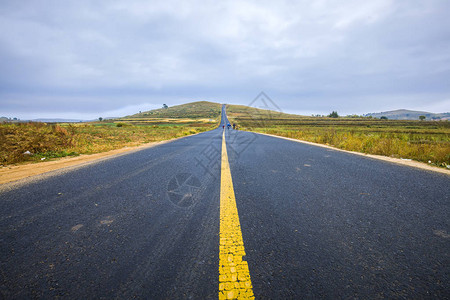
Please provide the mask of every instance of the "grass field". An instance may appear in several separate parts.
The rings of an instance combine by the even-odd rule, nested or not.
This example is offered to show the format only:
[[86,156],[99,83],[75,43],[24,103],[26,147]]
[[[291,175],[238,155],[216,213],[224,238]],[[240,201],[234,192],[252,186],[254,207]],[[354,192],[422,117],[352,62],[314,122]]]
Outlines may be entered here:
[[[97,153],[130,146],[136,146],[145,143],[171,139],[201,132],[211,129],[216,125],[196,126],[183,124],[143,125],[132,125],[121,123],[60,124],[30,123],[5,123],[0,125],[0,162],[2,166],[29,161],[41,161],[44,157],[46,160],[59,157]],[[32,154],[24,154],[27,150]]]
[[279,113],[241,106],[229,105],[226,110],[230,121],[237,124],[241,129],[330,145],[342,149],[366,153],[382,155],[399,158],[410,159],[433,164],[437,166],[445,167],[450,166],[450,121],[407,121],[385,120],[366,118],[334,118],[304,117]]
[[147,112],[114,120],[99,122],[67,124],[49,124],[33,122],[25,123],[0,123],[0,165],[7,165],[28,162],[33,162],[61,157],[103,152],[128,146],[136,146],[145,143],[166,140],[206,131],[218,127],[221,105],[216,103],[204,102],[197,102],[191,104],[176,106],[165,109]]
[[[188,135],[209,130],[217,127],[220,118],[221,104],[202,101],[144,112],[118,119],[100,122],[67,124],[21,123],[0,123],[0,164],[4,166],[17,163],[46,160],[59,157],[97,153],[129,146],[136,146],[144,143],[165,140]],[[450,121],[403,121],[362,118],[333,118],[305,117],[268,111],[245,106],[227,105],[227,113],[230,121],[237,124],[240,129],[271,134],[329,145],[348,150],[399,158],[412,159],[444,167],[450,166]]]

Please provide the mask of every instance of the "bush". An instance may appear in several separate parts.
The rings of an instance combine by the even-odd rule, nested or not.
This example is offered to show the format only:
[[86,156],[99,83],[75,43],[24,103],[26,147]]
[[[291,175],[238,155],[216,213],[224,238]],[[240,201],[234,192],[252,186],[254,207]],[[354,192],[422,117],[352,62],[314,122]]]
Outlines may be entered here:
[[331,111],[333,112],[329,114],[328,117],[334,118],[338,118],[339,116],[337,112],[338,111]]

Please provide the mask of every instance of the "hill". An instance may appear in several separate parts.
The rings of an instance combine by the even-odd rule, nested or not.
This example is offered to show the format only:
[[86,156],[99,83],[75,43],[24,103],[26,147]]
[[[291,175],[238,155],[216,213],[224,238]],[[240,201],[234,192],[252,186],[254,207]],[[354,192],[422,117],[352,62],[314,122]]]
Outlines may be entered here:
[[277,111],[241,105],[227,105],[226,108],[228,117],[235,118],[250,118],[254,120],[263,119],[271,119],[269,120],[278,119],[286,119],[299,118],[303,118],[304,116],[292,114],[289,114]]
[[194,102],[170,107],[157,109],[144,112],[125,117],[127,119],[151,119],[160,118],[183,119],[217,119],[220,117],[221,109],[221,104],[205,101],[197,101],[199,102]]
[[388,119],[399,120],[418,120],[420,116],[425,116],[427,120],[450,120],[450,113],[439,113],[439,114],[421,111],[417,111],[402,109],[398,109],[400,110],[389,111],[377,113],[369,113],[364,116],[370,116],[375,118],[379,118],[383,116],[387,117]]

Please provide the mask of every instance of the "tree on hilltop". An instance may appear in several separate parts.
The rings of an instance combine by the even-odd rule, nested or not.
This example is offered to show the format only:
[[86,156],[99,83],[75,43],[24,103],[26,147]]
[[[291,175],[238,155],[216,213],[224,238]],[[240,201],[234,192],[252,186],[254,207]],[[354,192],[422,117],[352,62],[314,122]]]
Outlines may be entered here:
[[329,114],[328,117],[334,118],[338,118],[339,116],[337,112],[338,111],[331,111],[333,112]]

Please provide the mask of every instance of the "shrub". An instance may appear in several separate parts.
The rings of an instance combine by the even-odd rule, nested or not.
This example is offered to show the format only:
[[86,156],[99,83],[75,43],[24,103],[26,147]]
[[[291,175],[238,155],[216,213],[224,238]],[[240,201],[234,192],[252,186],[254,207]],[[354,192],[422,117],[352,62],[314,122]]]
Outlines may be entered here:
[[328,117],[334,118],[338,118],[339,116],[337,112],[338,111],[331,111],[333,112],[329,114]]

